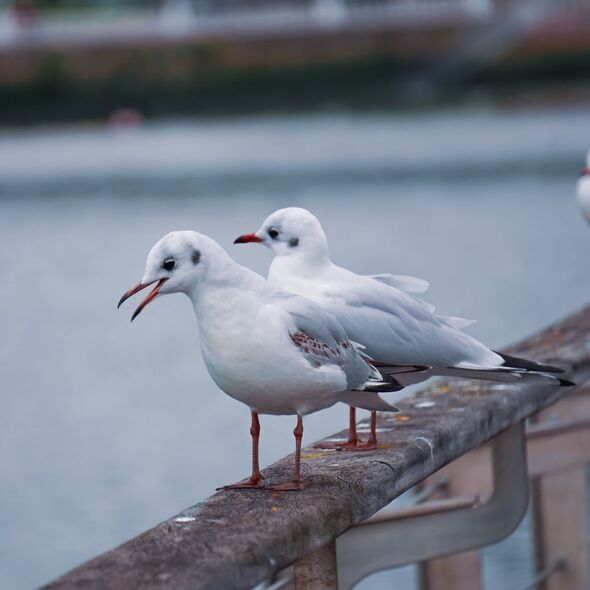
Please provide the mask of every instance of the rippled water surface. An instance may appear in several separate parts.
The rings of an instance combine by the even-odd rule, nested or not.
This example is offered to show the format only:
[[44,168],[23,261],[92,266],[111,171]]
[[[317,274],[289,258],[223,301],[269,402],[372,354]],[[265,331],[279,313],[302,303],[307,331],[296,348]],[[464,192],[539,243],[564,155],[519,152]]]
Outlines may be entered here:
[[[217,485],[241,478],[248,472],[249,410],[223,395],[209,379],[200,357],[196,324],[189,301],[180,295],[159,300],[130,326],[130,308],[115,311],[118,296],[141,276],[147,250],[160,236],[173,229],[196,229],[214,236],[238,260],[264,274],[271,256],[261,247],[231,246],[234,236],[257,229],[265,215],[281,206],[298,205],[312,209],[325,224],[334,260],[363,273],[394,271],[427,278],[432,284],[427,298],[445,313],[478,319],[471,332],[495,347],[513,341],[581,306],[590,296],[590,227],[583,222],[572,195],[590,136],[590,111],[515,113],[478,109],[410,115],[323,115],[154,124],[127,133],[91,128],[0,133],[0,240],[3,254],[0,305],[2,320],[0,443],[0,587],[18,590],[35,586],[136,534],[210,494]],[[485,572],[491,588],[506,590],[523,586],[531,569],[527,525],[511,539],[486,552]],[[292,418],[262,417],[262,460],[265,465],[291,451]],[[306,419],[307,442],[344,427],[346,408],[334,408]],[[411,587],[412,571],[406,570],[374,575],[361,588]]]

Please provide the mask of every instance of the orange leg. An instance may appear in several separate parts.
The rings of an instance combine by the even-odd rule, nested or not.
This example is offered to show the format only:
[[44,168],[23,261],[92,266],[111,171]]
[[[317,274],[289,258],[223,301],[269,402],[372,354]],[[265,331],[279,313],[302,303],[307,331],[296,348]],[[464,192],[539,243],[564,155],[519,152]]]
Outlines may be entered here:
[[372,411],[370,418],[370,434],[368,439],[366,443],[362,443],[357,445],[356,450],[373,450],[377,448],[377,433],[376,428],[377,416],[376,411]]
[[259,464],[259,448],[260,424],[257,411],[251,411],[251,417],[252,421],[250,431],[252,439],[252,473],[250,478],[241,481],[234,484],[227,485],[217,489],[242,489],[261,488],[264,477],[260,471]]
[[296,444],[295,461],[294,476],[293,481],[265,486],[265,489],[273,491],[290,491],[301,490],[304,488],[304,484],[301,478],[301,449],[303,433],[303,421],[300,415],[297,418],[297,424],[293,432],[295,437]]

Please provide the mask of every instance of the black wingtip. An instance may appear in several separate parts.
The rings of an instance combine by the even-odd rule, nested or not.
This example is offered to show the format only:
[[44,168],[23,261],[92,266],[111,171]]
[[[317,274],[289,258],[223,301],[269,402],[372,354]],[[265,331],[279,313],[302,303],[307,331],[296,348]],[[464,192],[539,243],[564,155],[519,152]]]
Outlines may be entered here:
[[566,372],[564,369],[550,365],[541,364],[525,359],[494,351],[504,359],[504,366],[508,368],[522,369],[535,372],[556,373],[558,374]]
[[367,386],[365,390],[378,393],[395,392],[403,390],[405,386],[393,377],[386,373],[380,372],[382,380],[381,382],[370,382]]
[[560,377],[559,382],[560,386],[564,386],[569,387],[576,386],[576,383],[566,379],[561,379]]
[[550,365],[538,365],[540,366],[542,371],[545,372],[559,374],[565,373],[565,369],[558,367],[557,367]]
[[398,374],[419,373],[428,371],[432,369],[432,366],[428,365],[398,365],[370,358],[370,364],[377,368],[380,372],[390,376]]

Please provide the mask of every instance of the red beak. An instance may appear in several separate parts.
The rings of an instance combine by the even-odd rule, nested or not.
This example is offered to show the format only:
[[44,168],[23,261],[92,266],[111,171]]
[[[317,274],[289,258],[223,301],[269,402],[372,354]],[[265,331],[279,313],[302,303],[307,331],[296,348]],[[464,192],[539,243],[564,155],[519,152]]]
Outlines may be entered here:
[[141,312],[158,294],[162,286],[167,281],[166,277],[161,279],[152,281],[146,284],[138,283],[126,292],[122,296],[118,303],[117,310],[127,299],[140,291],[157,282],[156,286],[152,290],[136,309],[131,318],[132,322]]
[[251,243],[259,243],[263,242],[263,239],[259,238],[255,233],[250,233],[248,234],[244,234],[240,236],[234,240],[234,244]]
[[582,170],[581,174],[582,178],[584,176],[590,176],[590,168],[586,168]]

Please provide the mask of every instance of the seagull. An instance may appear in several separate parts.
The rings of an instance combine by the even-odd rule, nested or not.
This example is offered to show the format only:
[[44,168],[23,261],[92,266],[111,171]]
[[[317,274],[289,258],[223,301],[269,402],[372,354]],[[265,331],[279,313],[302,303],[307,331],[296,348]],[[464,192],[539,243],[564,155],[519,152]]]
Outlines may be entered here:
[[587,155],[586,166],[582,172],[577,184],[577,199],[580,207],[586,219],[590,222],[590,151]]
[[[421,381],[433,376],[467,377],[498,381],[538,380],[557,385],[570,383],[555,377],[550,373],[563,373],[561,369],[495,352],[461,330],[473,322],[462,318],[437,315],[432,305],[415,296],[428,288],[428,282],[412,277],[388,274],[360,275],[331,263],[326,235],[318,219],[306,209],[292,207],[277,210],[266,219],[258,231],[240,236],[233,243],[260,243],[270,248],[275,254],[268,273],[268,282],[276,288],[304,296],[332,314],[340,323],[351,340],[361,345],[369,358],[392,364],[423,366],[430,369],[394,376],[403,386]],[[350,409],[349,439],[344,443],[335,445],[348,450],[356,450],[359,446],[354,408]],[[375,411],[371,413],[371,435],[364,449],[375,448],[377,444]]]
[[[339,322],[328,312],[305,298],[275,289],[261,276],[238,264],[210,237],[191,231],[176,231],[166,235],[153,246],[147,257],[143,278],[121,297],[118,307],[131,296],[153,284],[152,290],[133,313],[131,320],[135,319],[149,303],[161,295],[180,292],[186,294],[192,302],[199,327],[202,354],[207,368],[215,383],[229,396],[247,405],[251,410],[252,470],[251,477],[225,489],[261,488],[284,491],[302,489],[301,466],[302,417],[340,402],[371,410],[394,411],[398,409],[379,397],[378,392],[399,390],[403,387],[395,378],[375,368],[348,337]],[[294,431],[296,447],[293,481],[264,486],[258,458],[260,429],[259,414],[297,415],[297,423]],[[420,367],[407,367],[408,372],[419,371]],[[403,373],[403,368],[395,367],[390,371]]]

